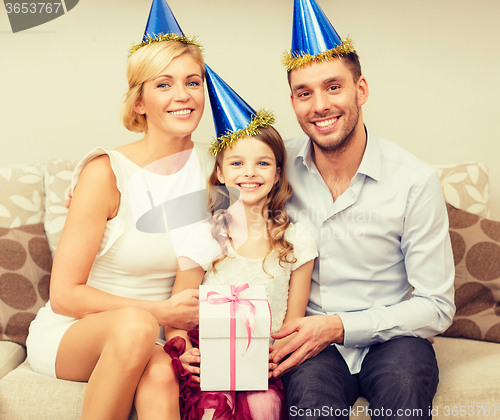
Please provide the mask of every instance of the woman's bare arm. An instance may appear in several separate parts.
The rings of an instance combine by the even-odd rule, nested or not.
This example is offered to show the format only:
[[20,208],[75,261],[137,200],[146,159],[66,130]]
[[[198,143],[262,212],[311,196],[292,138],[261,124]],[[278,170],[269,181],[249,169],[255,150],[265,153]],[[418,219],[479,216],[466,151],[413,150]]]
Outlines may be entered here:
[[89,314],[126,307],[140,307],[152,313],[161,325],[170,324],[182,328],[191,328],[198,324],[198,291],[188,291],[174,299],[161,302],[146,301],[124,298],[109,294],[87,285],[87,280],[103,237],[107,221],[116,216],[120,203],[120,194],[116,184],[116,178],[112,170],[108,155],[104,155],[93,159],[83,169],[73,196],[61,238],[55,255],[51,278],[50,299],[54,312],[75,318],[81,318]]

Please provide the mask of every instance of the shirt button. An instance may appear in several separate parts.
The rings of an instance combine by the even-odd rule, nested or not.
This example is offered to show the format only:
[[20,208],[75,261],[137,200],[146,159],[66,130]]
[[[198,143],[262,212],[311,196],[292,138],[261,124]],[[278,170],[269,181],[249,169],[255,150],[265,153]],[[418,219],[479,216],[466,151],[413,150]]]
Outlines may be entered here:
[[324,292],[329,292],[329,287],[325,286],[322,287],[323,291]]
[[330,258],[329,254],[325,254],[324,257],[324,259],[329,259]]

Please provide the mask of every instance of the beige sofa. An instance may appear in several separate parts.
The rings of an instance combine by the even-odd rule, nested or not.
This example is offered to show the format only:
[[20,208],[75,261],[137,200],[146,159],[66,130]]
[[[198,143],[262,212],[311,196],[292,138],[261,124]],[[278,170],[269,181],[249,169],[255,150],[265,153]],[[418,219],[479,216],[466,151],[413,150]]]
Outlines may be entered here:
[[[65,200],[75,162],[56,160],[45,163],[0,167],[0,339],[0,420],[70,420],[79,418],[86,384],[53,379],[36,373],[30,368],[23,345],[30,320],[47,299],[51,257],[57,245],[66,214]],[[494,290],[500,279],[491,279],[490,272],[477,286],[483,293],[460,294],[456,322],[449,331],[453,337],[436,337],[433,344],[437,355],[440,372],[440,382],[432,409],[435,418],[443,419],[488,418],[500,418],[500,385],[498,380],[500,372],[500,347],[495,320],[500,314],[499,308],[500,292]],[[471,283],[469,270],[474,238],[474,231],[478,226],[489,225],[493,234],[486,235],[493,245],[499,246],[500,237],[495,237],[496,222],[488,221],[488,173],[484,165],[471,163],[438,168],[442,182],[446,200],[469,213],[454,210],[451,231],[457,270],[457,291],[462,290],[462,282],[469,290]],[[370,419],[366,401],[360,399],[350,411],[353,419]],[[486,261],[480,260],[476,266],[488,266],[490,255],[486,251]],[[492,285],[492,293],[484,292],[485,285]],[[129,419],[138,419],[134,409]],[[487,318],[489,323],[485,326],[480,323]],[[477,339],[457,338],[461,336],[472,337]],[[477,275],[476,268],[472,274]]]

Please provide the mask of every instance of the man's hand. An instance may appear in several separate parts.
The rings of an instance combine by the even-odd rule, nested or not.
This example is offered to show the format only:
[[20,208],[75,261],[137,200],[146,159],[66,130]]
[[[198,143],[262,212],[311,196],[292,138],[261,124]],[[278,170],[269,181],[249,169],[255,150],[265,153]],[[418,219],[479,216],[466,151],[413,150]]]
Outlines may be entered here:
[[287,354],[291,355],[277,367],[273,372],[273,376],[277,377],[290,370],[302,363],[307,359],[315,356],[332,343],[342,343],[344,336],[344,330],[342,322],[338,315],[319,315],[299,318],[283,327],[280,331],[272,336],[276,340],[287,336],[295,332],[297,333],[294,338],[277,351],[272,362],[279,363]]
[[270,345],[269,348],[269,366],[268,364],[269,371],[268,376],[269,380],[272,376],[273,378],[273,372],[277,367],[279,365],[273,362],[274,356],[276,353],[276,351],[272,345]]

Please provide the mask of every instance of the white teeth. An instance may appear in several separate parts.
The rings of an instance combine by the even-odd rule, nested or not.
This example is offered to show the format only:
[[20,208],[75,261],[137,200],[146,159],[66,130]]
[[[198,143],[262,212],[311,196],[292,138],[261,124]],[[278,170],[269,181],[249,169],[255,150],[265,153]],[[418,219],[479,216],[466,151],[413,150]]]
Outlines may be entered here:
[[336,121],[338,117],[328,120],[320,121],[313,123],[316,125],[320,127],[325,127],[331,125]]
[[193,111],[190,109],[182,109],[184,110],[174,111],[173,111],[168,112],[174,115],[184,115],[189,114]]
[[243,188],[254,188],[260,186],[260,184],[241,184],[239,185]]

